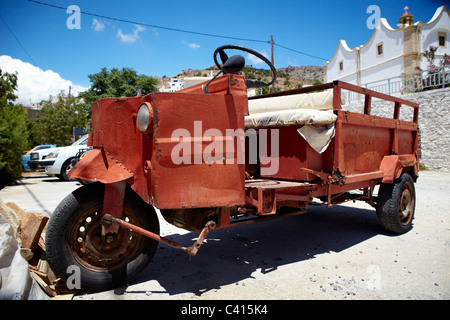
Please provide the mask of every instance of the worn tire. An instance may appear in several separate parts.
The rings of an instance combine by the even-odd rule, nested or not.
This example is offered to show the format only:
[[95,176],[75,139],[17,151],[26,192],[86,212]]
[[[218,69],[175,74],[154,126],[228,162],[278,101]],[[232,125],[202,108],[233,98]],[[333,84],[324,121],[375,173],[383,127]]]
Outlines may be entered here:
[[398,234],[402,234],[409,231],[412,227],[412,222],[414,217],[415,205],[415,189],[413,180],[409,174],[404,172],[399,178],[395,180],[393,184],[386,184],[382,183],[379,190],[377,206],[377,213],[380,225],[386,231]]
[[[79,188],[67,196],[57,207],[51,217],[48,224],[45,241],[47,258],[51,268],[57,276],[65,280],[73,280],[74,271],[79,270],[79,281],[72,283],[72,288],[88,291],[96,291],[107,290],[125,284],[136,276],[146,267],[153,257],[157,248],[158,242],[135,233],[130,230],[119,227],[119,232],[114,235],[114,240],[107,243],[101,235],[101,226],[100,222],[104,190],[104,185],[97,182]],[[159,224],[154,208],[143,201],[128,185],[125,192],[124,207],[122,219],[128,219],[132,223],[152,232],[159,234]]]

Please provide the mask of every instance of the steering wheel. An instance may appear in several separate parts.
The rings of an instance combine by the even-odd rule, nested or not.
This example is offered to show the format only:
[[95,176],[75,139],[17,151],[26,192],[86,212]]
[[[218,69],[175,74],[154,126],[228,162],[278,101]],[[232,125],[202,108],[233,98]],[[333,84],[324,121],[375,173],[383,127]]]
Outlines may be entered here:
[[247,52],[257,57],[265,62],[270,68],[272,72],[272,80],[268,83],[258,80],[246,80],[247,87],[260,88],[268,86],[272,84],[276,80],[277,76],[276,70],[272,63],[264,56],[260,53],[256,51],[243,46],[235,45],[223,45],[225,46],[218,47],[215,51],[213,55],[214,61],[219,70],[222,70],[222,66],[218,63],[217,58],[218,52],[219,54],[223,65],[227,61],[228,57],[224,51],[224,50],[229,49],[234,49]]

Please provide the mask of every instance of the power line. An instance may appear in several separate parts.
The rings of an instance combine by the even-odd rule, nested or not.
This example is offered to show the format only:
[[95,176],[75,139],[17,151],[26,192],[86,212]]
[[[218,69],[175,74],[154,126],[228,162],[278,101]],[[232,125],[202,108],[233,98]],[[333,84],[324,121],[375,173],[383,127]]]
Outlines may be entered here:
[[[193,31],[175,28],[155,25],[150,24],[146,23],[133,21],[125,19],[112,17],[89,12],[83,11],[80,13],[86,15],[104,19],[137,25],[166,30],[170,31],[179,32],[198,35],[219,38],[235,40],[244,41],[263,43],[271,43],[271,41],[255,39],[243,38],[227,36]],[[329,59],[322,58],[311,54],[306,53],[277,44],[274,42],[273,44],[281,48],[314,58],[326,61]],[[68,9],[57,5],[46,3],[34,0],[26,0],[26,1],[42,5],[59,9],[64,10]]]
[[[247,41],[255,42],[268,43],[268,41],[262,40],[250,39],[234,37],[221,35],[212,34],[200,32],[186,30],[168,27],[155,25],[118,18],[101,15],[84,11],[82,11],[81,14],[116,21],[126,23],[154,28],[167,30],[172,31],[199,35],[213,37],[230,39],[234,40]],[[33,0],[25,0],[34,3],[51,7],[64,10],[67,10],[67,8],[55,5]]]
[[304,55],[314,58],[319,59],[326,61],[328,61],[328,59],[323,58],[313,55],[296,50],[280,45],[274,42],[274,45],[282,48],[288,50]]
[[0,16],[0,18],[3,22],[9,31],[21,47],[33,63],[35,65],[37,65],[34,60],[18,39],[10,28],[4,19]]

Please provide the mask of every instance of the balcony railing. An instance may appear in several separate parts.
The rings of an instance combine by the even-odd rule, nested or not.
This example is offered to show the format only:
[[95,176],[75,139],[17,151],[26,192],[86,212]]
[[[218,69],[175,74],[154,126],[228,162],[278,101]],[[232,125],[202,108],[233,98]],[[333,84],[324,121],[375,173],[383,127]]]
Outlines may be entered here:
[[[371,82],[360,86],[371,90],[390,95],[397,95],[423,91],[427,90],[443,88],[450,86],[450,66],[441,66],[412,73],[402,74],[401,76],[393,77],[382,80]],[[362,96],[354,92],[347,91],[346,94],[346,102],[351,102],[356,100],[360,100]]]

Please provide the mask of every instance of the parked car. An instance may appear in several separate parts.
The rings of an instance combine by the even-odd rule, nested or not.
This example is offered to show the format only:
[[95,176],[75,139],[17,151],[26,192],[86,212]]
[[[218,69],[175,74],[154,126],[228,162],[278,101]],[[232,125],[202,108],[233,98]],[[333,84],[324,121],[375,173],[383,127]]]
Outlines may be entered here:
[[88,136],[87,134],[69,146],[54,148],[41,160],[39,160],[39,170],[45,173],[50,176],[55,176],[65,181],[69,180],[67,174],[72,167],[72,159],[76,157],[77,153],[83,150],[87,151],[91,148],[87,146]]
[[39,145],[35,147],[29,151],[25,154],[21,156],[20,162],[22,163],[23,167],[23,169],[27,170],[30,169],[37,169],[38,167],[38,160],[41,159],[51,151],[48,150],[57,146],[54,144],[46,144],[44,145]]
[[[75,158],[72,159],[72,167],[74,167],[92,148],[87,149],[89,150],[82,149],[76,154]],[[93,181],[82,179],[77,178],[75,179],[83,185],[84,185],[95,182],[98,180],[93,180]]]

